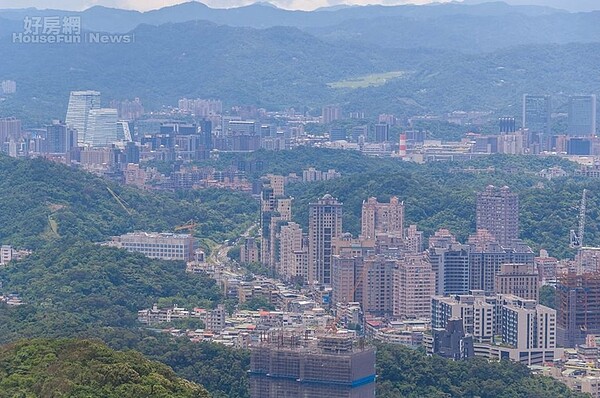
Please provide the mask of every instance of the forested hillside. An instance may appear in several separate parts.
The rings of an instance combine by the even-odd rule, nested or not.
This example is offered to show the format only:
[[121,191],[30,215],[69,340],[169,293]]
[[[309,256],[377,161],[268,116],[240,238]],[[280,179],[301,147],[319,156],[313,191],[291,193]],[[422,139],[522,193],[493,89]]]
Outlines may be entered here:
[[113,398],[206,398],[210,396],[204,388],[196,384],[180,378],[168,367],[160,363],[147,360],[143,355],[133,351],[117,352],[96,341],[68,339],[53,340],[37,339],[33,340],[21,340],[13,344],[0,347],[0,398],[31,397]]

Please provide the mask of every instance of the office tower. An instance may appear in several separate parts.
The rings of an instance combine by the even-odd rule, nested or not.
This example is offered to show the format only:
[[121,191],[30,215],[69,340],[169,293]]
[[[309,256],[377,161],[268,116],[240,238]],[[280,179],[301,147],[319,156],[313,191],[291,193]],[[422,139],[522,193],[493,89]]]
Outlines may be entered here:
[[342,233],[342,204],[330,195],[328,193],[316,202],[309,205],[309,282],[313,284],[324,285],[330,285],[332,280],[331,269],[332,271],[332,239],[339,237]]
[[495,291],[496,294],[511,294],[527,300],[533,300],[537,302],[538,298],[539,282],[538,274],[534,264],[502,264],[500,270],[495,279],[496,286]]
[[334,121],[341,119],[341,109],[339,106],[335,105],[327,105],[329,106],[324,106],[322,109],[322,123],[327,124],[328,124]]
[[342,127],[335,127],[337,128],[332,128],[329,133],[330,140],[331,142],[336,141],[342,141],[347,139],[345,129]]
[[125,146],[125,151],[126,159],[127,163],[134,164],[139,164],[140,162],[140,148],[137,143],[132,142],[128,142]]
[[587,156],[592,155],[593,143],[593,138],[581,138],[569,137],[567,142],[567,146],[566,151],[568,155]]
[[513,117],[501,117],[498,119],[499,125],[500,133],[506,134],[507,133],[512,133],[516,132],[516,119]]
[[595,335],[600,334],[600,272],[596,271],[578,273],[572,271],[567,274],[558,276],[558,282],[556,292],[557,323],[559,328],[559,343],[565,347],[575,347],[575,345],[584,343],[587,335],[591,334]]
[[375,124],[375,142],[380,143],[384,142],[388,142],[390,141],[389,132],[389,125],[386,123],[377,123],[379,124]]
[[469,263],[470,285],[470,290],[481,290],[488,294],[494,293],[496,286],[496,276],[500,273],[502,265],[511,263],[530,264],[534,264],[535,255],[530,247],[519,240],[514,241],[511,246],[503,246],[498,243],[490,233],[485,230],[480,230],[475,234],[470,236],[468,242],[469,248]]
[[484,191],[477,194],[476,213],[476,222],[477,230],[485,229],[495,238],[500,245],[509,246],[513,240],[518,239],[519,233],[519,206],[517,194],[511,193],[509,187],[498,188],[490,185]]
[[377,233],[394,233],[404,237],[404,203],[400,201],[397,197],[392,196],[389,203],[379,203],[375,197],[370,197],[367,201],[363,201],[361,223],[361,237],[368,239],[372,239],[376,238]]
[[429,240],[429,247],[427,250],[427,255],[435,275],[435,295],[466,294],[470,289],[470,269],[469,265],[470,253],[470,249],[469,245],[463,245],[456,240],[455,236],[445,229],[439,229]]
[[573,96],[569,98],[568,127],[568,134],[574,136],[588,136],[595,135],[596,131],[596,117],[597,113],[596,102],[596,95],[586,95],[584,96]]
[[432,270],[431,265],[423,255],[407,255],[406,257],[398,261],[398,266],[395,272],[394,289],[394,316],[406,319],[428,319],[431,315],[430,308],[431,298],[434,294],[435,284],[435,276]]
[[108,108],[99,108],[97,109],[91,109],[88,118],[88,124],[83,143],[89,146],[98,147],[109,146],[118,141],[123,139],[123,136],[119,136],[119,132],[117,127],[118,117],[116,109]]
[[46,152],[50,154],[65,154],[73,148],[77,146],[77,134],[76,130],[67,127],[67,125],[55,120],[52,124],[46,126]]
[[0,144],[7,142],[11,139],[16,140],[21,134],[22,129],[21,120],[11,117],[7,118],[0,118]]
[[362,398],[375,396],[375,351],[373,347],[360,344],[354,345],[350,337],[342,336],[325,336],[314,339],[309,339],[296,335],[275,334],[266,336],[251,346],[250,379],[250,397],[255,398],[277,398],[281,397],[292,398],[318,397],[345,398]]
[[533,139],[534,143],[539,145],[539,150],[545,150],[549,149],[549,140],[552,132],[551,129],[551,122],[552,108],[551,97],[547,95],[540,96],[524,94],[523,99],[523,128],[528,130],[533,137],[538,137]]
[[77,130],[78,140],[78,144],[83,144],[88,142],[87,134],[89,121],[89,114],[91,110],[100,108],[100,92],[87,90],[89,91],[72,91],[70,95],[68,107],[65,122],[68,126]]
[[204,140],[204,146],[206,151],[211,151],[213,148],[212,126],[212,122],[209,120],[203,120],[200,124],[201,133],[202,133]]
[[117,124],[117,140],[122,141],[132,142],[133,138],[130,123],[127,121],[118,121]]

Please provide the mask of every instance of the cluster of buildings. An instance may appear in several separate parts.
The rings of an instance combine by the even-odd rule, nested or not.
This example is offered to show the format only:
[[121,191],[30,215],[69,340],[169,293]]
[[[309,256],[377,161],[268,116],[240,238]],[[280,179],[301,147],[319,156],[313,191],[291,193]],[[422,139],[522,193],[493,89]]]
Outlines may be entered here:
[[[363,111],[344,114],[339,105],[324,105],[320,116],[299,115],[292,108],[282,112],[270,112],[250,106],[240,106],[225,110],[221,101],[213,99],[182,99],[171,112],[146,113],[140,99],[117,101],[111,101],[108,108],[102,107],[98,90],[72,91],[64,122],[57,120],[40,129],[23,130],[20,121],[8,118],[0,120],[0,151],[15,157],[29,157],[42,156],[122,180],[128,165],[149,161],[184,163],[206,160],[223,152],[251,152],[259,149],[274,150],[288,150],[302,145],[360,151],[369,156],[390,156],[409,161],[422,162],[444,160],[467,160],[496,153],[513,154],[556,154],[573,157],[600,156],[600,142],[596,137],[596,99],[595,95],[570,97],[567,116],[568,124],[567,134],[559,135],[552,132],[553,117],[565,115],[554,113],[550,96],[524,95],[522,123],[518,124],[515,117],[498,118],[498,133],[488,134],[467,133],[461,141],[431,140],[428,131],[411,128],[412,122],[439,120],[431,116],[410,118],[408,127],[402,127],[394,115],[381,114],[373,124],[365,120]],[[454,112],[446,116],[446,121],[467,126],[492,121],[490,112]],[[309,126],[325,123],[327,127],[325,134],[311,134]],[[356,119],[347,127],[337,121],[348,118]],[[236,186],[237,181],[224,182]],[[312,179],[324,178],[316,175]]]
[[356,329],[373,338],[415,346],[424,345],[432,352],[455,358],[479,355],[491,358],[509,358],[529,364],[541,364],[561,357],[562,351],[558,347],[561,325],[557,311],[538,304],[538,293],[542,280],[555,281],[560,268],[557,260],[546,256],[536,257],[531,248],[519,239],[519,198],[506,187],[490,186],[478,194],[476,214],[477,230],[465,243],[459,242],[448,230],[440,229],[429,240],[427,247],[421,233],[415,225],[406,227],[404,220],[404,204],[396,196],[383,203],[374,198],[365,199],[362,208],[361,233],[357,238],[342,231],[342,204],[328,194],[309,206],[309,225],[307,234],[291,217],[292,198],[285,196],[285,177],[269,175],[264,181],[261,199],[261,238],[260,251],[255,238],[248,238],[242,243],[241,262],[261,262],[282,280],[305,287],[321,305],[330,307],[334,314],[333,325]]

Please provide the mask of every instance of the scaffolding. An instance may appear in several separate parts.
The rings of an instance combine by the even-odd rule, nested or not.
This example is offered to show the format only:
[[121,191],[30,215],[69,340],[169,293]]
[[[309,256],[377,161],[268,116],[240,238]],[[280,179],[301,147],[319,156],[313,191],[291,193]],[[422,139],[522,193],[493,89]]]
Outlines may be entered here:
[[375,384],[375,348],[361,344],[355,344],[350,336],[322,336],[314,339],[308,335],[288,334],[275,332],[264,334],[256,345],[252,346],[250,378],[251,384],[251,397],[256,398],[269,398],[273,397],[292,398],[324,397],[333,398],[356,398],[374,396]]
[[596,334],[600,332],[600,271],[579,273],[573,272],[563,275],[558,278],[557,292],[557,318],[558,326],[564,329],[565,333],[565,339],[564,344],[567,346],[573,346],[584,343],[586,334]]

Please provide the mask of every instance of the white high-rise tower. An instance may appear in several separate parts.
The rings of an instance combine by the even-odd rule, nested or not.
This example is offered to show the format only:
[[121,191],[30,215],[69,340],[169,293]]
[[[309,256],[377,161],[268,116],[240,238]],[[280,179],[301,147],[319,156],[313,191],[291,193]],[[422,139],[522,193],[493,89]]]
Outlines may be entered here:
[[87,140],[88,124],[90,110],[100,108],[100,92],[87,90],[89,91],[71,91],[65,122],[68,126],[77,130],[77,140],[78,144],[84,144]]

